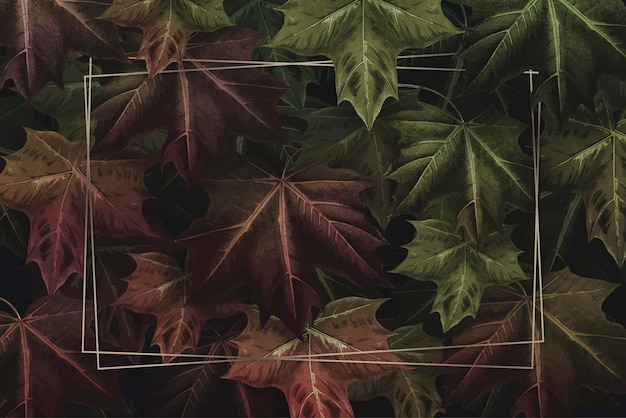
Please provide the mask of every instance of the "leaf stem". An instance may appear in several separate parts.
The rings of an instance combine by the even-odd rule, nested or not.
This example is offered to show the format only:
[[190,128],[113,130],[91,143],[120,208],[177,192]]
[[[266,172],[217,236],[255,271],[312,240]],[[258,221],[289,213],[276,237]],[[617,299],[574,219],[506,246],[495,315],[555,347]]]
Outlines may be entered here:
[[21,320],[22,318],[15,306],[6,299],[2,297],[0,297],[0,302],[4,303],[7,306],[13,311],[17,318]]

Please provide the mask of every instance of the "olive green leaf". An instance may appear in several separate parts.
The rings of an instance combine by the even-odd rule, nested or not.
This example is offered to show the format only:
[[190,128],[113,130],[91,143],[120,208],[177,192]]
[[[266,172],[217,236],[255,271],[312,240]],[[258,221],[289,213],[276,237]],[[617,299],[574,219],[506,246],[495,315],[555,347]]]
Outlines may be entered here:
[[[21,96],[17,95],[0,98],[0,131],[5,133],[18,131],[23,132],[22,127],[28,127],[32,129],[42,130],[51,129],[45,123],[41,116],[37,115],[36,111],[42,114],[52,116],[57,123],[56,130],[68,139],[73,141],[85,137],[84,76],[89,74],[89,64],[80,61],[81,54],[69,53],[67,57],[66,65],[63,75],[63,88],[58,87],[54,82],[48,82],[28,105]],[[96,96],[100,91],[100,84],[96,79],[91,81],[91,95]],[[102,73],[100,67],[93,65],[92,74],[97,75]],[[11,87],[10,89],[17,93],[17,89]]]
[[[268,34],[266,41],[253,52],[252,59],[267,62],[294,62],[303,61],[303,57],[280,48],[269,47],[264,45],[271,41],[283,24],[283,16],[275,8],[283,4],[285,0],[233,0],[225,3],[225,9],[231,18],[238,26],[253,29]],[[277,80],[292,89],[282,96],[281,100],[296,110],[303,111],[305,102],[307,98],[306,90],[309,83],[317,83],[317,79],[311,67],[304,65],[296,65],[284,66],[280,65],[269,70]]]
[[[612,112],[593,113],[589,111],[580,110],[575,116],[567,121],[559,131],[552,132],[542,137],[541,162],[544,183],[549,189],[575,191],[582,197],[586,210],[588,239],[598,238],[603,241],[608,251],[621,267],[626,259],[625,240],[626,226],[626,114],[622,113],[619,117],[614,118]],[[604,102],[604,96],[600,97],[597,108],[608,110],[609,105]]]
[[432,312],[439,312],[444,332],[448,330],[468,316],[475,317],[485,288],[492,285],[505,285],[527,278],[516,258],[522,252],[515,247],[510,238],[512,227],[505,227],[504,234],[497,232],[490,233],[479,248],[468,238],[454,233],[454,225],[443,221],[431,219],[422,221],[409,221],[416,230],[415,239],[404,247],[409,251],[406,259],[390,272],[406,275],[416,280],[437,282],[438,291],[433,303]]
[[365,127],[353,110],[344,106],[326,108],[298,116],[308,122],[309,128],[302,137],[295,141],[302,144],[302,150],[297,162],[297,166],[302,166],[307,163],[327,159],[331,167],[352,169],[370,178],[374,183],[374,187],[363,193],[362,199],[384,231],[396,206],[392,193],[391,182],[384,177],[387,172],[399,155],[398,141],[399,135],[391,125],[408,113],[399,113],[406,109],[419,110],[421,106],[417,99],[418,93],[412,92],[401,96],[401,101],[388,105],[369,131]]
[[[58,132],[71,141],[86,138],[84,94],[84,76],[89,75],[89,64],[80,61],[80,54],[69,54],[66,67],[63,74],[64,88],[60,88],[51,82],[47,83],[32,102],[33,108],[42,113],[52,116],[58,124]],[[92,79],[90,85],[92,98],[97,96],[101,90],[100,81]],[[101,75],[101,68],[93,65],[91,71],[93,75]],[[95,121],[91,124],[95,126]]]
[[278,9],[285,14],[285,23],[269,46],[287,49],[299,54],[310,56],[321,55],[329,57],[334,63],[336,74],[336,88],[339,103],[347,100],[351,103],[370,130],[386,98],[398,98],[396,59],[401,51],[408,48],[421,48],[461,32],[448,21],[442,12],[440,0],[320,0],[290,0]]
[[471,34],[466,47],[460,56],[464,63],[471,88],[493,90],[504,82],[522,75],[523,71],[532,68],[539,71],[534,100],[546,103],[551,116],[562,120],[581,103],[592,104],[596,81],[601,73],[620,75],[626,66],[626,7],[621,0],[592,1],[588,0],[452,0],[472,7]]
[[[411,369],[399,371],[376,380],[364,380],[356,382],[350,385],[348,393],[351,400],[360,401],[368,400],[378,396],[385,396],[390,400],[396,417],[434,417],[437,412],[445,412],[440,406],[441,400],[435,381],[436,377],[444,372],[427,366],[417,366]],[[396,335],[390,336],[390,349],[425,348],[433,347],[429,350],[403,351],[395,354],[403,361],[417,363],[440,363],[442,359],[441,351],[435,348],[444,345],[441,340],[430,336],[423,331],[422,325],[402,327],[396,330]]]
[[159,129],[149,133],[145,136],[134,142],[136,143],[133,144],[141,148],[145,151],[153,155],[160,155],[162,150],[163,146],[167,139],[167,132],[163,129]]
[[520,208],[529,208],[535,200],[532,194],[533,174],[532,159],[521,151],[517,141],[525,126],[521,122],[505,116],[490,108],[469,122],[441,108],[422,103],[422,110],[396,114],[397,119],[391,126],[399,130],[401,138],[399,142],[402,152],[397,162],[397,169],[386,177],[399,183],[395,195],[401,200],[396,213],[411,213],[424,209],[439,199],[450,197],[450,206],[457,214],[457,226],[465,228],[471,239],[479,244],[492,229],[499,229],[503,222],[505,202]]

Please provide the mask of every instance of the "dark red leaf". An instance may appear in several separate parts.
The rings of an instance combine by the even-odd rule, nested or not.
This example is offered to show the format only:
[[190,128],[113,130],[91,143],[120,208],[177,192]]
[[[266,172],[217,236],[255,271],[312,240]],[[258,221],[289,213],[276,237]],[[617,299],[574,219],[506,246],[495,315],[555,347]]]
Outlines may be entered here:
[[[21,319],[0,311],[0,395],[7,400],[0,405],[0,416],[65,416],[65,403],[72,402],[88,406],[125,412],[129,410],[119,391],[115,374],[110,371],[95,371],[95,356],[81,353],[81,336],[82,304],[80,300],[66,298],[59,294],[43,297],[32,305],[26,317]],[[88,310],[87,321],[93,319],[93,311]]]
[[195,278],[207,283],[241,282],[252,284],[256,304],[260,305],[262,322],[272,315],[280,317],[294,333],[300,334],[309,321],[312,307],[323,307],[322,295],[316,286],[315,266],[330,274],[345,278],[360,288],[367,286],[384,286],[389,284],[382,272],[382,265],[377,256],[375,248],[387,244],[381,234],[366,218],[360,206],[359,193],[370,185],[352,170],[330,169],[324,163],[311,165],[291,174],[276,175],[250,164],[226,178],[207,179],[200,182],[212,199],[206,217],[192,225],[192,232],[178,241],[191,249],[191,269]]
[[217,65],[200,60],[249,60],[253,49],[266,36],[248,29],[228,28],[208,34],[197,35],[190,40],[185,58],[194,62],[185,61],[183,65],[188,72],[160,74],[152,78],[144,75],[124,76],[105,86],[92,115],[98,122],[95,132],[96,148],[100,150],[122,149],[137,139],[158,128],[167,128],[168,136],[162,151],[163,156],[162,167],[172,161],[183,178],[191,184],[203,174],[208,159],[215,158],[226,148],[224,140],[228,133],[242,135],[256,141],[288,143],[281,127],[277,107],[280,96],[288,90],[268,74],[255,69],[210,70]]

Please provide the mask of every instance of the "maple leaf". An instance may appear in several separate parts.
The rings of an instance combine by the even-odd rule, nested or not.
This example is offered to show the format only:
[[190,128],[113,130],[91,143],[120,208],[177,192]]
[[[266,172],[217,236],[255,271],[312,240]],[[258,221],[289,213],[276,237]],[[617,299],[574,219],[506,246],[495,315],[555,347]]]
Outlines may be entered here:
[[284,48],[306,56],[327,55],[334,63],[336,74],[336,88],[339,103],[347,100],[352,103],[356,111],[370,130],[385,101],[389,97],[398,98],[396,60],[401,51],[408,48],[422,48],[461,32],[448,21],[442,12],[440,0],[413,0],[409,1],[393,0],[321,0],[314,3],[306,0],[291,0],[277,9],[285,14],[285,24],[268,46]]
[[582,197],[586,207],[588,239],[598,238],[603,241],[608,251],[621,267],[626,257],[625,243],[624,238],[626,234],[626,190],[624,186],[626,179],[626,113],[622,111],[616,119],[603,96],[598,99],[598,113],[581,110],[562,125],[562,129],[543,135],[541,151],[542,181],[550,189],[563,189],[575,191]]
[[114,0],[110,7],[99,18],[110,20],[122,26],[131,27],[138,27],[142,29],[144,36],[137,56],[146,60],[150,76],[155,75],[173,62],[181,62],[185,55],[188,40],[194,32],[211,32],[221,28],[234,25],[224,11],[223,0]]
[[317,163],[288,174],[277,176],[247,162],[238,170],[220,178],[200,180],[200,184],[212,199],[207,214],[193,225],[191,231],[177,241],[191,250],[191,270],[197,278],[207,282],[218,280],[234,280],[252,284],[255,301],[260,307],[263,321],[273,314],[281,318],[294,333],[301,333],[309,319],[311,307],[322,307],[322,297],[316,286],[315,266],[326,272],[346,279],[360,288],[366,286],[389,286],[382,273],[382,264],[377,257],[376,248],[386,243],[379,231],[369,223],[360,209],[359,193],[370,185],[351,170],[330,169],[323,163]]
[[[66,67],[63,73],[63,89],[49,81],[31,102],[32,107],[42,113],[52,116],[57,122],[59,133],[71,141],[85,138],[86,129],[84,99],[84,76],[89,74],[98,75],[102,73],[101,69],[97,66],[84,63],[79,61],[80,56],[76,54],[69,54]],[[92,79],[90,83],[92,95],[97,95],[100,91],[100,84],[98,79]]]
[[[169,367],[157,369],[144,391],[145,396],[141,397],[141,405],[147,416],[173,416],[186,417],[209,416],[232,416],[234,408],[236,416],[281,416],[274,414],[260,414],[263,403],[258,401],[275,402],[272,390],[266,389],[262,391],[263,399],[250,393],[250,388],[240,382],[220,380],[220,377],[228,370],[230,362],[215,362],[215,356],[237,356],[236,346],[231,340],[240,334],[246,322],[244,315],[239,315],[234,323],[214,320],[207,322],[209,332],[204,332],[199,347],[192,352],[199,356],[198,360],[208,360],[202,364],[186,364],[189,359],[176,358]],[[215,403],[214,399],[219,399],[219,406]],[[276,390],[281,397],[283,394]]]
[[[0,129],[10,137],[12,132],[21,131],[23,127],[39,130],[46,130],[45,119],[34,111],[52,116],[57,123],[59,133],[71,140],[77,140],[85,137],[84,78],[89,72],[89,65],[79,61],[80,54],[70,53],[67,59],[67,64],[62,74],[63,89],[52,82],[46,83],[28,104],[14,86],[7,89],[11,91],[16,91],[16,95],[0,98]],[[98,80],[94,79],[91,84],[93,95],[98,94],[100,86]],[[100,74],[102,70],[94,64],[91,68],[92,74]]]
[[[253,52],[253,59],[265,62],[294,62],[303,61],[303,57],[280,48],[270,47],[266,45],[276,35],[283,23],[283,16],[274,7],[284,4],[284,0],[230,0],[225,6],[229,15],[239,26],[257,30],[269,34],[263,44]],[[292,66],[278,66],[269,70],[279,82],[291,88],[291,90],[285,93],[281,98],[283,102],[296,109],[302,111],[307,97],[307,84],[318,82],[312,68],[306,65],[294,65]]]
[[110,4],[108,0],[58,0],[44,1],[22,0],[1,0],[0,11],[3,17],[3,23],[0,29],[0,47],[5,46],[7,50],[4,63],[0,69],[0,87],[9,79],[13,79],[20,93],[29,101],[34,98],[48,81],[54,81],[59,87],[63,86],[62,75],[66,62],[66,54],[71,51],[98,58],[127,61],[124,51],[119,43],[116,26],[112,23],[95,19]]
[[476,316],[485,287],[498,284],[505,285],[527,277],[519,265],[517,258],[521,251],[516,248],[510,238],[512,228],[505,228],[505,235],[495,232],[488,235],[480,247],[467,238],[455,233],[453,224],[442,221],[431,219],[422,221],[407,221],[415,228],[416,234],[412,242],[404,246],[409,251],[406,260],[389,272],[407,275],[416,280],[427,280],[437,282],[438,290],[433,303],[432,312],[439,312],[443,329],[447,331],[467,316]]
[[[0,201],[10,208],[24,212],[30,220],[30,233],[27,252],[27,262],[34,261],[39,267],[48,290],[51,294],[61,287],[72,273],[83,273],[85,230],[85,212],[87,177],[87,164],[85,152],[85,141],[71,142],[56,132],[26,129],[26,144],[18,151],[5,157],[6,166],[0,174]],[[93,156],[91,160],[91,180],[90,195],[93,201],[94,232],[115,238],[137,235],[155,236],[142,214],[142,202],[149,198],[143,182],[144,171],[152,164],[152,159],[135,149],[130,149],[114,161]]]
[[[208,362],[203,364],[183,365],[188,359],[178,359],[171,363],[176,364],[180,361],[180,371],[173,373],[168,370],[161,372],[159,378],[152,380],[154,384],[145,391],[148,395],[146,401],[151,416],[178,416],[182,417],[203,416],[208,409],[206,403],[211,400],[209,396],[219,382],[219,378],[227,368],[227,363],[214,363]],[[212,342],[194,350],[194,354],[207,356],[206,360],[212,361],[215,356],[236,356],[235,346],[227,340],[233,337],[234,333],[229,332],[225,335],[217,338]],[[155,393],[159,395],[156,403],[154,397]],[[243,386],[240,382],[238,386]],[[216,405],[211,405],[212,409]]]
[[418,110],[422,107],[417,101],[418,93],[403,94],[399,101],[385,108],[369,131],[352,110],[344,107],[328,108],[297,116],[308,122],[309,126],[304,135],[296,141],[302,144],[302,153],[298,156],[297,165],[328,159],[330,167],[349,168],[370,178],[375,184],[374,188],[364,196],[364,201],[384,231],[387,227],[396,203],[392,193],[392,185],[385,176],[396,160],[400,152],[398,145],[399,136],[395,127],[399,120],[408,115],[405,110]]
[[[408,111],[395,123],[390,125],[398,130],[401,136],[399,143],[402,151],[395,170],[386,177],[399,183],[395,195],[401,200],[395,213],[402,214],[424,209],[439,199],[451,197],[449,204],[457,213],[457,227],[464,227],[474,242],[481,243],[491,230],[498,228],[503,224],[505,203],[524,208],[530,208],[534,201],[532,193],[533,175],[531,158],[519,150],[518,139],[525,127],[521,122],[503,115],[491,108],[469,121],[465,121],[461,115],[456,116],[441,108],[423,102],[421,111]],[[449,178],[457,178],[457,182],[450,182]]]
[[[134,312],[153,315],[158,319],[152,342],[160,347],[162,354],[178,354],[188,349],[196,349],[204,321],[209,318],[225,318],[241,311],[240,301],[224,285],[218,290],[212,288],[207,291],[208,285],[200,292],[198,286],[189,273],[184,273],[175,260],[166,254],[150,252],[139,254],[130,254],[137,266],[133,274],[124,280],[128,282],[127,290],[116,300],[113,305],[126,307]],[[164,362],[170,361],[175,357],[163,355]]]
[[[511,416],[573,416],[575,404],[582,385],[609,393],[626,393],[626,364],[623,360],[623,354],[626,349],[626,331],[623,326],[607,320],[601,308],[605,298],[619,285],[578,276],[565,269],[550,274],[545,280],[543,291],[543,306],[545,318],[545,343],[535,345],[532,351],[529,344],[501,345],[484,345],[489,344],[531,340],[533,300],[531,296],[505,288],[497,288],[486,294],[476,321],[463,328],[453,339],[452,344],[484,344],[463,349],[448,356],[445,362],[451,364],[473,364],[470,369],[455,369],[446,382],[445,403],[450,404],[472,399],[511,380],[520,382],[511,407]],[[534,352],[534,368],[530,370],[504,370],[480,368],[484,365],[510,365],[530,362]],[[540,306],[537,304],[536,323],[539,330],[541,319]]]
[[[236,133],[257,141],[274,142],[288,142],[281,129],[277,107],[279,97],[287,90],[268,74],[252,69],[228,70],[211,70],[211,64],[195,61],[185,63],[178,68],[194,71],[158,75],[153,78],[143,75],[123,76],[103,87],[103,94],[95,100],[96,107],[91,115],[99,122],[95,130],[96,143],[94,150],[123,149],[134,141],[159,128],[167,128],[168,136],[162,150],[162,168],[169,162],[173,162],[181,176],[189,183],[194,182],[203,174],[206,161],[211,157],[218,157],[225,148],[223,140],[227,133]],[[185,57],[189,59],[222,59],[237,60],[248,59],[252,51],[263,35],[247,29],[223,29],[207,35],[197,35],[190,41]]]
[[[534,100],[546,103],[548,112],[554,117],[562,120],[581,103],[592,104],[596,81],[601,74],[622,75],[626,60],[626,6],[619,0],[592,2],[584,0],[452,0],[473,7],[470,22],[472,29],[463,52],[458,57],[463,60],[470,83],[470,88],[493,90],[504,82],[522,75],[523,71],[532,68],[539,71],[537,82],[534,92]],[[580,71],[570,71],[576,67]]]
[[[109,372],[96,372],[95,358],[81,353],[82,301],[55,294],[39,299],[29,309],[26,316],[22,318],[15,312],[16,317],[0,311],[0,371],[5,378],[0,380],[0,393],[6,398],[4,402],[0,402],[0,415],[5,416],[65,416],[65,403],[70,402],[106,409],[130,412],[119,391],[116,375]],[[87,322],[93,315],[93,310],[87,309]]]
[[[302,341],[289,331],[281,321],[272,316],[262,328],[258,309],[253,307],[247,308],[248,325],[241,335],[234,340],[241,360],[234,363],[223,378],[235,380],[254,387],[276,387],[285,393],[292,417],[315,416],[329,417],[344,416],[354,416],[348,397],[348,387],[353,381],[375,379],[406,367],[397,364],[398,358],[390,352],[357,354],[362,351],[389,350],[387,338],[392,335],[377,322],[375,312],[385,300],[374,300],[352,297],[330,302],[307,329]],[[301,361],[288,361],[279,359],[285,356],[302,356]],[[322,362],[313,360],[315,354],[326,354],[321,360],[331,360],[336,362]],[[270,360],[242,360],[246,357],[261,358],[274,358]],[[370,363],[355,363],[355,361],[370,361]]]
[[[436,413],[445,411],[440,407],[441,399],[435,381],[436,377],[443,373],[427,366],[414,366],[408,369],[389,374],[377,380],[358,381],[349,386],[349,396],[351,400],[364,401],[379,396],[385,396],[390,400],[396,417],[434,417]],[[397,335],[390,336],[390,349],[397,349],[438,347],[443,345],[441,340],[432,337],[425,333],[421,326],[406,326],[396,330]],[[395,353],[401,361],[420,363],[441,363],[442,354],[439,349],[411,351],[404,351]]]

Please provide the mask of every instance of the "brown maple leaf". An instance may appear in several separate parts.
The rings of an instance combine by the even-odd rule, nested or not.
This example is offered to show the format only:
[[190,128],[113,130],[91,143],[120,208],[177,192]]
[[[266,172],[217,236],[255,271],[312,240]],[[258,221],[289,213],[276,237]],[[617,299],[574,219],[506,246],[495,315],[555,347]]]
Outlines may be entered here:
[[169,63],[182,61],[190,35],[196,32],[211,32],[226,26],[234,26],[223,9],[223,0],[205,0],[200,2],[196,0],[178,0],[174,1],[164,0],[115,0],[101,17],[115,22],[123,26],[142,28],[144,35],[137,57],[146,59],[150,77],[163,70]]
[[[0,396],[5,401],[0,403],[0,416],[65,416],[65,405],[69,402],[126,412],[130,412],[119,390],[116,376],[111,372],[96,371],[95,357],[81,353],[82,301],[56,294],[47,296],[37,301],[30,307],[26,317],[20,318],[16,311],[14,316],[0,311],[0,372],[3,377],[0,381]],[[87,309],[87,324],[93,316],[93,311]]]
[[[392,352],[357,354],[362,351],[389,350],[388,339],[392,334],[379,324],[375,316],[376,311],[385,300],[372,300],[355,297],[349,297],[331,302],[306,330],[302,341],[289,331],[280,320],[273,317],[262,327],[257,307],[247,308],[248,325],[241,335],[233,341],[238,345],[240,361],[235,362],[223,377],[239,381],[254,387],[276,387],[283,391],[287,399],[292,417],[305,417],[316,416],[327,417],[354,416],[348,397],[348,385],[358,380],[376,379],[407,367],[396,363],[400,361]],[[285,356],[302,356],[300,361],[280,360]],[[328,354],[315,360],[331,360],[327,362],[314,361],[315,354]],[[244,360],[245,357],[261,358],[257,360]]]
[[[626,330],[620,325],[607,320],[601,308],[605,298],[619,285],[612,283],[580,277],[565,269],[547,276],[543,290],[545,322],[545,342],[535,344],[533,351],[530,344],[496,345],[491,344],[531,340],[533,300],[523,292],[515,292],[508,288],[496,288],[487,292],[475,321],[453,339],[453,345],[484,345],[465,348],[448,355],[445,362],[449,364],[473,364],[470,368],[456,370],[447,378],[445,402],[449,404],[473,400],[490,390],[512,380],[519,382],[514,400],[511,405],[511,416],[573,416],[578,395],[583,385],[609,393],[626,393],[626,364],[623,360],[623,354],[626,350]],[[495,369],[480,367],[486,365],[529,366],[534,354],[534,369],[528,370]],[[540,305],[536,304],[536,330],[540,329]],[[542,335],[537,331],[536,340]]]
[[66,64],[66,54],[71,51],[98,58],[127,61],[124,51],[119,43],[117,29],[113,23],[95,19],[110,5],[110,0],[49,0],[45,1],[35,0],[0,0],[0,14],[2,21],[0,28],[0,45],[7,48],[6,58],[0,70],[0,87],[9,79],[13,79],[20,93],[29,101],[33,99],[48,81],[54,81],[59,87],[63,87],[62,74]]
[[236,281],[251,284],[256,304],[260,306],[263,322],[271,315],[277,315],[295,333],[301,333],[309,320],[311,307],[323,307],[322,296],[316,285],[315,267],[323,269],[326,273],[347,279],[358,287],[390,285],[382,273],[382,264],[377,257],[376,248],[387,244],[381,234],[366,218],[361,208],[359,193],[370,186],[370,182],[349,169],[329,169],[325,163],[316,163],[289,174],[275,175],[250,163],[245,163],[236,171],[221,178],[201,180],[199,184],[209,193],[211,200],[207,214],[193,224],[190,232],[177,241],[190,248],[190,268],[195,277],[208,283]]
[[277,107],[280,96],[288,90],[268,74],[255,69],[211,70],[215,65],[200,60],[248,60],[255,46],[266,36],[252,30],[227,28],[208,34],[197,35],[192,38],[184,58],[201,61],[184,62],[181,68],[192,71],[175,73],[159,74],[153,78],[145,75],[122,76],[104,87],[102,94],[95,99],[95,108],[92,115],[98,122],[94,135],[96,139],[95,150],[123,149],[135,140],[158,128],[167,128],[168,136],[162,150],[162,168],[169,162],[173,162],[181,176],[191,184],[203,174],[207,160],[217,157],[225,148],[224,138],[229,133],[245,136],[257,141],[288,143],[281,127]]
[[[70,142],[57,132],[26,130],[26,143],[22,149],[5,157],[6,166],[0,174],[0,201],[9,207],[23,212],[30,218],[30,232],[27,253],[27,262],[34,261],[39,266],[48,291],[52,293],[59,289],[71,274],[83,272],[85,234],[85,215],[87,176],[86,141]],[[144,185],[143,176],[148,167],[153,164],[153,159],[138,149],[129,149],[113,161],[94,156],[91,160],[91,184],[90,193],[93,203],[94,232],[115,238],[137,235],[155,236],[142,213],[142,203],[150,197]]]
[[[137,313],[154,315],[157,319],[156,329],[152,341],[161,348],[161,353],[176,355],[188,349],[195,349],[198,343],[204,322],[210,318],[225,318],[233,315],[243,309],[241,304],[232,288],[217,288],[208,286],[201,289],[191,275],[184,272],[173,258],[165,254],[153,252],[137,254],[130,254],[137,266],[133,274],[125,280],[129,286],[113,305],[125,307]],[[165,362],[171,361],[174,356],[162,356]]]

